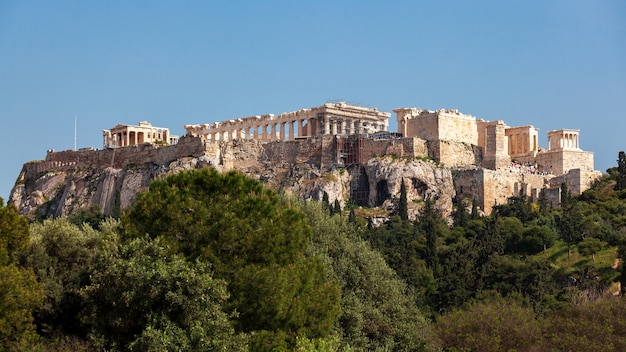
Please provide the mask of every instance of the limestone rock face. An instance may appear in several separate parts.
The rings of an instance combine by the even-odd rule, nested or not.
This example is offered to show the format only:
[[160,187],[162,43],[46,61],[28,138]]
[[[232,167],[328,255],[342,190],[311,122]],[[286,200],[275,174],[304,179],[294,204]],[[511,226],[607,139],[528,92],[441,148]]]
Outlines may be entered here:
[[389,157],[371,159],[365,165],[323,170],[316,166],[304,163],[292,165],[262,158],[262,148],[247,148],[244,153],[234,145],[225,145],[215,154],[196,157],[182,157],[161,165],[150,163],[142,165],[129,165],[122,169],[108,167],[101,169],[67,169],[39,173],[31,172],[32,168],[24,167],[11,193],[9,201],[17,206],[21,213],[32,219],[37,218],[67,216],[79,209],[97,205],[106,214],[118,214],[120,210],[131,206],[137,194],[147,189],[151,181],[177,172],[207,167],[215,167],[220,170],[236,169],[284,193],[305,200],[322,200],[324,193],[328,194],[331,205],[337,199],[343,208],[349,201],[366,206],[381,206],[392,212],[398,204],[401,182],[405,182],[410,208],[410,215],[413,219],[422,207],[424,198],[435,199],[437,207],[445,217],[450,214],[454,190],[450,171],[436,167],[435,163],[420,161],[395,160]]
[[368,205],[373,206],[382,206],[389,209],[393,208],[393,203],[399,202],[401,185],[403,182],[406,188],[409,207],[409,218],[413,221],[421,209],[425,200],[434,200],[436,209],[445,217],[450,217],[455,191],[453,183],[452,174],[449,169],[440,168],[430,161],[398,159],[390,157],[370,159],[365,166],[369,187]]

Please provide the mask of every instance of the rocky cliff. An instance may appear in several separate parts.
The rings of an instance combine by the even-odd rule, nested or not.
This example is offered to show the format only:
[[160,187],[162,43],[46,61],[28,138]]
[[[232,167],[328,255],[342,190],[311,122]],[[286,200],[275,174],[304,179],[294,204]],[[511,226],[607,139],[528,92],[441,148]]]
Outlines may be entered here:
[[32,219],[53,216],[67,216],[78,209],[96,205],[106,214],[115,214],[131,205],[137,193],[147,189],[151,181],[180,171],[212,166],[222,171],[234,169],[260,180],[272,188],[305,200],[320,200],[326,192],[332,204],[337,200],[344,206],[349,202],[368,207],[380,207],[388,211],[395,209],[399,195],[401,182],[405,183],[410,206],[410,216],[415,218],[425,199],[433,199],[437,208],[445,216],[450,216],[455,191],[450,170],[441,168],[431,161],[408,158],[385,156],[369,158],[365,163],[342,165],[333,162],[337,152],[328,138],[313,138],[303,141],[262,143],[251,140],[236,140],[218,144],[207,142],[202,137],[182,137],[178,145],[165,147],[145,145],[114,149],[49,152],[45,160],[25,163],[8,200],[17,206],[20,212]]

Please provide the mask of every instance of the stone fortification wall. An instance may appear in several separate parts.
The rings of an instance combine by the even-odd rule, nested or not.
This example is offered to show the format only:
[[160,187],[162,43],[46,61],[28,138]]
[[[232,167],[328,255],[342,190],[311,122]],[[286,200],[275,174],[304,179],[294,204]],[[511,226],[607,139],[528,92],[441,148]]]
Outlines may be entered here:
[[305,140],[281,142],[273,142],[263,144],[266,160],[278,162],[285,164],[296,165],[302,163],[320,167],[322,158],[322,139],[325,137],[313,137]]
[[560,188],[560,185],[564,182],[567,184],[569,192],[574,195],[577,195],[590,188],[594,181],[598,179],[601,175],[601,172],[594,170],[573,169],[568,171],[568,173],[551,179],[550,186],[554,188]]
[[557,150],[543,151],[537,154],[536,161],[540,169],[548,173],[556,175],[565,174],[568,170],[575,169],[580,169],[590,171],[594,171],[594,153],[592,152],[577,150],[565,150],[561,149]]
[[110,167],[121,169],[130,164],[134,164],[141,165],[148,161],[162,164],[176,159],[182,156],[199,156],[205,154],[207,147],[201,138],[183,137],[177,145],[159,147],[149,144],[120,148],[97,150],[69,150],[56,152],[52,151],[48,152],[45,160],[32,162],[25,164],[24,168],[31,172],[38,173],[54,170],[64,171],[79,168],[88,168],[103,169]]
[[387,155],[391,155],[399,157],[420,158],[428,156],[428,148],[427,143],[425,140],[415,137],[410,138],[388,139],[372,139],[366,138],[362,140],[362,163],[373,157]]
[[429,149],[428,147],[429,156],[443,165],[457,167],[463,167],[471,165],[480,165],[482,162],[482,149],[476,145],[473,145],[465,143],[443,140],[437,140],[428,142]]
[[550,186],[551,175],[540,175],[483,169],[456,170],[454,177],[457,194],[469,198],[476,199],[481,210],[488,214],[490,214],[494,206],[500,204],[506,204],[508,200],[511,196],[524,194],[536,202],[540,190]]

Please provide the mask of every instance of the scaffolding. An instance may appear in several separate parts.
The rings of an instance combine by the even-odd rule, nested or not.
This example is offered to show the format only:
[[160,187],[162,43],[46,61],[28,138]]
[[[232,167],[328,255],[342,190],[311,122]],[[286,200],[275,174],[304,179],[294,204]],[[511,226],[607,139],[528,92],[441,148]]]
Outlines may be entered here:
[[350,189],[350,197],[352,202],[361,206],[367,206],[369,195],[369,185],[363,164],[364,160],[363,145],[363,141],[366,135],[350,135],[346,136],[337,136],[337,145],[339,153],[339,163],[349,170],[351,176]]

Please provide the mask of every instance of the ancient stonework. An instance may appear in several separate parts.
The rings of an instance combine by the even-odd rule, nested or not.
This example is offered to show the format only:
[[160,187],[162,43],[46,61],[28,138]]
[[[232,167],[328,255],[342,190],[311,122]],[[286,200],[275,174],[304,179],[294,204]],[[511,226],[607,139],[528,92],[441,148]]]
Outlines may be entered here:
[[[541,148],[538,144],[538,130],[532,126],[510,127],[500,120],[488,122],[453,110],[432,111],[409,108],[396,109],[399,133],[386,132],[389,113],[343,103],[333,103],[295,112],[238,119],[210,125],[186,125],[187,135],[167,143],[156,143],[148,139],[156,137],[148,123],[138,126],[119,125],[105,133],[105,149],[49,151],[44,160],[25,163],[8,200],[17,206],[21,213],[33,218],[49,216],[65,216],[80,208],[97,205],[107,214],[113,214],[131,205],[137,193],[147,188],[151,181],[179,171],[204,167],[214,167],[220,170],[237,170],[260,180],[269,186],[300,198],[321,200],[325,192],[333,203],[337,199],[343,206],[349,202],[364,206],[393,210],[397,203],[401,183],[406,185],[413,219],[426,199],[434,200],[437,208],[445,217],[451,214],[453,197],[459,196],[475,200],[487,215],[495,205],[505,203],[510,196],[524,194],[536,201],[542,191],[554,203],[558,203],[560,184],[565,181],[573,194],[581,194],[601,174],[593,169],[593,153],[579,149],[579,130],[548,131],[549,147]],[[156,138],[161,141],[170,134],[159,128]]]

